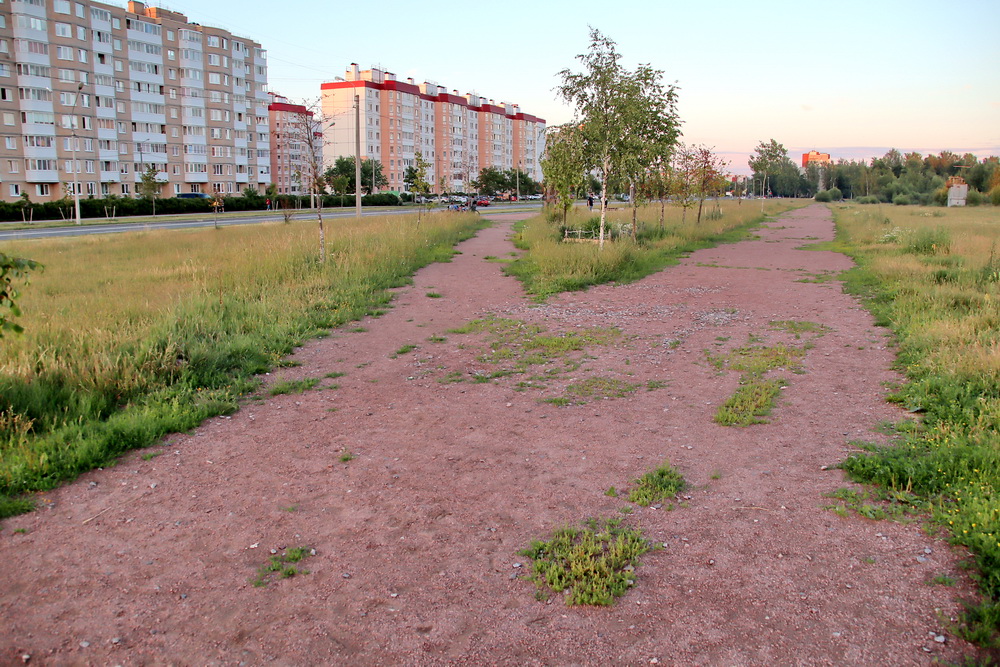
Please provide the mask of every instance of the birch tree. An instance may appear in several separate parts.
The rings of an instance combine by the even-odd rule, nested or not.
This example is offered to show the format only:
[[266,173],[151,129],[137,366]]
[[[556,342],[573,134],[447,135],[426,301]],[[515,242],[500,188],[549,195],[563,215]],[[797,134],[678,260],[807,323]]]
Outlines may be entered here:
[[677,139],[679,124],[676,112],[676,89],[674,85],[663,87],[662,72],[642,64],[633,73],[622,66],[615,42],[591,27],[589,52],[577,56],[583,65],[583,72],[574,72],[564,68],[559,74],[563,82],[557,89],[561,97],[575,108],[574,123],[582,132],[586,165],[595,172],[600,180],[603,195],[601,199],[600,244],[602,248],[605,239],[608,183],[616,178],[627,180],[652,162],[648,145]]
[[323,165],[323,128],[328,122],[322,114],[319,101],[304,101],[300,104],[305,107],[306,113],[289,113],[287,119],[282,119],[275,128],[278,144],[288,152],[294,151],[292,160],[298,160],[294,166],[302,190],[310,196],[316,209],[319,232],[319,258],[321,263],[325,262],[326,255],[324,222],[322,212],[322,197],[326,187],[326,180]]
[[576,191],[586,181],[586,166],[583,151],[583,135],[578,127],[571,123],[551,128],[546,131],[546,149],[541,164],[547,186],[555,192],[558,207],[562,209],[564,225],[566,223],[568,212],[573,205]]

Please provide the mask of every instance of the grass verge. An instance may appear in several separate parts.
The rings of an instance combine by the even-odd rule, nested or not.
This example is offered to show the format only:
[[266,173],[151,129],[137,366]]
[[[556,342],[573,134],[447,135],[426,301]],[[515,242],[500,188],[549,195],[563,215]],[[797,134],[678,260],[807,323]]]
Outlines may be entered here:
[[903,431],[892,446],[871,446],[841,464],[853,479],[891,491],[910,491],[920,503],[930,503],[933,520],[948,531],[951,541],[969,549],[974,556],[982,599],[968,607],[961,635],[989,649],[1000,659],[1000,342],[1000,224],[994,207],[951,208],[835,206],[838,235],[832,248],[851,255],[859,265],[845,275],[846,289],[862,297],[879,323],[894,330],[898,345],[897,364],[908,380],[889,398],[924,414],[921,426]]
[[50,488],[85,471],[109,463],[125,451],[145,446],[167,433],[188,431],[209,417],[234,412],[241,397],[257,387],[256,375],[268,370],[306,339],[326,335],[329,329],[380,311],[391,299],[388,289],[405,284],[416,270],[432,262],[450,260],[453,244],[471,236],[483,222],[477,215],[426,215],[418,228],[399,217],[340,220],[327,234],[327,263],[318,263],[317,233],[312,223],[277,224],[10,243],[12,253],[41,261],[47,266],[22,293],[24,336],[4,338],[0,353],[0,518],[25,510],[26,494]]
[[803,204],[792,200],[775,200],[767,204],[766,214],[762,214],[759,208],[734,202],[721,202],[721,217],[696,223],[692,220],[682,221],[680,211],[672,207],[661,225],[658,206],[642,207],[639,212],[639,229],[635,239],[622,231],[624,226],[631,226],[631,209],[614,209],[609,214],[609,229],[616,230],[613,240],[600,249],[597,244],[563,242],[564,230],[591,226],[594,218],[582,209],[573,210],[565,226],[562,221],[551,220],[544,214],[518,224],[514,244],[526,252],[505,267],[505,272],[520,279],[527,291],[541,301],[554,293],[584,289],[592,285],[611,282],[626,283],[640,279],[676,262],[679,257],[698,249],[740,240],[751,230],[764,221],[766,217]]

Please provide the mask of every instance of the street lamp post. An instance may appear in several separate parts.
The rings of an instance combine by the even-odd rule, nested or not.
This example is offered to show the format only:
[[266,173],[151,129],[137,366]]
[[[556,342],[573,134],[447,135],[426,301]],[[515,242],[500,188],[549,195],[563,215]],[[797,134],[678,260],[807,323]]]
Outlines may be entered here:
[[75,225],[81,225],[81,215],[79,195],[77,148],[77,143],[78,139],[76,131],[77,123],[75,113],[83,86],[81,81],[77,87],[77,92],[74,99],[74,104],[72,109],[71,120],[72,138],[73,170],[75,221]]

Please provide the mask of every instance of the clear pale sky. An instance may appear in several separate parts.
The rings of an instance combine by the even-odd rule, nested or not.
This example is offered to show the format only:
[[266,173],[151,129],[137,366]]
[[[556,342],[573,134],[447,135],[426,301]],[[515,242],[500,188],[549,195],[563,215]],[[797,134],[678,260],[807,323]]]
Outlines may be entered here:
[[318,99],[320,84],[342,75],[349,62],[380,66],[403,79],[409,77],[515,104],[553,125],[571,120],[572,110],[556,98],[557,73],[564,68],[580,69],[575,56],[587,50],[589,25],[615,40],[626,67],[648,62],[680,87],[679,104],[685,143],[706,144],[730,159],[733,173],[746,173],[746,158],[760,140],[775,139],[784,144],[793,160],[812,148],[849,160],[881,155],[889,149],[1000,155],[1000,0],[840,0],[828,3],[791,0],[693,2],[689,0],[509,0],[503,3],[408,2],[391,0],[375,3],[316,0],[288,0],[276,3],[238,0],[153,0],[147,4],[185,13],[191,21],[218,26],[260,42],[268,52],[270,89],[297,101]]

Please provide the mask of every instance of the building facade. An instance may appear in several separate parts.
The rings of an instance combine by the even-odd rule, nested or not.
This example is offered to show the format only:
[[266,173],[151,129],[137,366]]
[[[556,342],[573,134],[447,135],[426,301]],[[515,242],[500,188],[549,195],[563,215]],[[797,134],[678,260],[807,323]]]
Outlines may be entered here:
[[184,15],[130,0],[126,8],[97,2],[70,0],[9,0],[0,6],[0,196],[11,202],[25,193],[35,202],[59,199],[79,188],[81,196],[134,196],[142,174],[155,167],[161,197],[190,192],[237,194],[248,187],[262,191],[271,182],[266,53],[258,43],[217,28],[190,23]]
[[271,93],[272,101],[268,106],[270,134],[270,171],[272,182],[276,187],[278,194],[298,195],[312,193],[308,184],[323,172],[323,136],[314,112],[303,105],[291,103],[286,97]]
[[[432,82],[416,84],[414,80],[398,81],[393,73],[374,68],[362,72],[357,64],[351,64],[344,77],[321,85],[322,114],[326,120],[324,156],[328,167],[340,156],[354,156],[356,148],[356,113],[361,123],[361,158],[379,160],[391,191],[407,190],[403,179],[407,167],[414,166],[417,151],[429,165],[426,177],[435,192],[472,191],[471,183],[485,166],[506,169],[519,167],[537,181],[543,180],[540,162],[544,148],[545,120],[521,112],[517,105],[499,104],[471,93],[463,95]],[[360,112],[355,111],[355,98],[360,105]]]
[[802,154],[801,165],[802,163],[802,168],[806,168],[810,164],[824,165],[831,163],[831,156],[827,153],[821,153],[812,149],[809,153]]

